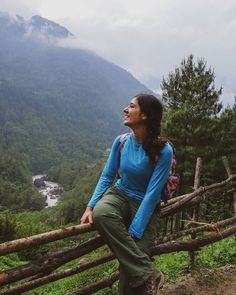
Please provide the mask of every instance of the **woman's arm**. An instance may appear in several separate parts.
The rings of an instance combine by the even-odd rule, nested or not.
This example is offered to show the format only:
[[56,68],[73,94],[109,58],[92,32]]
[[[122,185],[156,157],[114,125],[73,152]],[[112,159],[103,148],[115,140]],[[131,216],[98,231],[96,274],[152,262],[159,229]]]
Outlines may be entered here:
[[169,176],[170,171],[172,163],[173,151],[172,147],[167,143],[163,149],[162,149],[160,157],[157,163],[152,175],[143,200],[140,205],[132,222],[129,228],[129,232],[131,235],[141,239],[144,232],[157,205],[161,200],[161,194],[164,187]]
[[118,148],[120,143],[120,136],[118,136],[114,141],[107,161],[101,175],[97,184],[94,192],[88,204],[88,207],[93,208],[97,202],[108,188],[110,187],[117,174],[118,168],[119,170],[119,165],[120,157]]
[[94,192],[87,206],[87,207],[80,220],[81,224],[88,223],[93,223],[93,208],[104,193],[111,185],[114,179],[115,178],[119,168],[120,156],[119,152],[120,136],[118,136],[114,141],[112,147],[112,148],[105,166],[97,184]]

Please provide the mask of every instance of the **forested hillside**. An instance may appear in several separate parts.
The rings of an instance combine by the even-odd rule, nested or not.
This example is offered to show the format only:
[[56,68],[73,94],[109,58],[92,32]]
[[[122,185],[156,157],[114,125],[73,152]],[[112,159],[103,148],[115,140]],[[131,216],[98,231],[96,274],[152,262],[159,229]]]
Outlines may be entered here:
[[[48,172],[53,179],[62,182],[67,188],[71,188],[75,177],[83,176],[89,164],[102,157],[105,149],[110,146],[112,140],[117,133],[121,132],[123,127],[121,123],[122,109],[132,96],[141,91],[147,91],[146,87],[137,81],[130,73],[90,52],[80,49],[72,49],[58,46],[58,41],[73,37],[71,33],[65,28],[39,16],[34,16],[28,22],[19,16],[13,17],[1,12],[0,17],[0,123],[0,141],[1,157],[5,158],[6,151],[28,171],[28,178],[33,173]],[[13,204],[3,200],[8,198],[6,193],[2,192],[0,205]],[[12,181],[10,176],[3,181]],[[40,208],[33,206],[29,205],[28,208]]]

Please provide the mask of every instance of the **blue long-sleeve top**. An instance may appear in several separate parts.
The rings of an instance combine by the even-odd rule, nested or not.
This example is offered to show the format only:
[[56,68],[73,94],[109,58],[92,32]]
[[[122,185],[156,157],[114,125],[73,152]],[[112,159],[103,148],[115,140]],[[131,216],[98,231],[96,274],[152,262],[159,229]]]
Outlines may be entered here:
[[93,208],[104,193],[112,184],[117,174],[119,168],[120,178],[116,182],[114,186],[130,197],[140,201],[140,205],[130,225],[128,230],[131,235],[141,239],[147,225],[158,203],[160,203],[161,197],[161,193],[165,185],[170,172],[173,154],[173,149],[167,142],[161,151],[155,168],[154,169],[149,158],[146,154],[142,147],[142,144],[138,143],[134,137],[133,132],[128,135],[122,150],[120,150],[121,135],[115,139],[109,156],[91,199],[88,204],[89,207]]

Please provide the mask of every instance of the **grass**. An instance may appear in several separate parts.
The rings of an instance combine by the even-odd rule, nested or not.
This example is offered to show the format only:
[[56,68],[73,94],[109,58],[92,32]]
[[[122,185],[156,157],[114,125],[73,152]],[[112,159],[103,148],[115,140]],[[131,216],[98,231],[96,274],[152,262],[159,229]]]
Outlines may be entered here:
[[26,262],[19,259],[18,255],[13,253],[13,254],[6,255],[4,256],[0,256],[0,271],[4,271],[11,268],[15,267],[20,266],[26,263]]
[[[194,270],[205,267],[206,268],[215,268],[231,263],[236,263],[236,242],[234,237],[229,237],[213,244],[204,247],[199,251],[195,251],[195,259]],[[172,282],[176,280],[182,274],[190,271],[188,265],[188,252],[177,252],[155,257],[155,267],[161,270],[165,275],[167,281]]]

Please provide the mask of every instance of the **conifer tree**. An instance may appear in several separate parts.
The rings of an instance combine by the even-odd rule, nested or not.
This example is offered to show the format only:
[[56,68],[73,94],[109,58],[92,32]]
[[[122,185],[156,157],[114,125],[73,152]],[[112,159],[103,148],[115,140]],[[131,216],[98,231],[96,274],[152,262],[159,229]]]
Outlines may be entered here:
[[220,126],[218,134],[219,142],[219,153],[228,157],[229,158],[233,173],[235,173],[236,171],[236,156],[235,152],[236,148],[236,98],[235,96],[235,101],[233,106],[231,107],[229,106],[225,108],[220,117]]
[[214,135],[217,127],[217,115],[223,107],[219,100],[223,88],[216,89],[214,81],[215,75],[212,69],[207,67],[207,62],[203,59],[199,59],[195,63],[193,55],[190,55],[182,61],[180,67],[176,68],[174,72],[169,73],[168,77],[163,79],[161,86],[163,94],[163,100],[166,105],[167,110],[164,129],[166,134],[173,140],[178,152],[178,165],[185,188],[182,190],[188,190],[193,183],[193,176],[196,157],[201,156],[206,161],[209,154],[213,155],[214,151],[215,137]]

